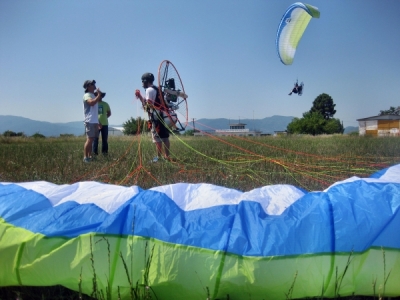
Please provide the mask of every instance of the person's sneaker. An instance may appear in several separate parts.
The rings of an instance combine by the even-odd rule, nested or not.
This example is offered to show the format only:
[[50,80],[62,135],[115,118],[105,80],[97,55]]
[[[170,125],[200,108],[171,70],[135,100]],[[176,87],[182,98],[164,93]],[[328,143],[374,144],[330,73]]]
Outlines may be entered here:
[[83,159],[83,162],[88,163],[90,162],[90,158],[86,157]]
[[159,158],[157,156],[153,158],[152,161],[154,163],[158,162]]

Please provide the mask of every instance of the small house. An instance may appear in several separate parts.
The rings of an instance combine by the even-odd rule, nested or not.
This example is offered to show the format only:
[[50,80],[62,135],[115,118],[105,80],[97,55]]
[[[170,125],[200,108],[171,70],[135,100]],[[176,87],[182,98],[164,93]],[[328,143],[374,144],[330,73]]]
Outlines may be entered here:
[[400,115],[380,115],[378,116],[369,117],[367,118],[357,119],[359,126],[359,135],[383,136],[400,136]]

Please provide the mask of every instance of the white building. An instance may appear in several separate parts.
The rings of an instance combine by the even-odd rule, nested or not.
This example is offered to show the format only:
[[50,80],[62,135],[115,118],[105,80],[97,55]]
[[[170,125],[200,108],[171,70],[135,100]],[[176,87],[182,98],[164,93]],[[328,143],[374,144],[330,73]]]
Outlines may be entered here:
[[193,134],[196,136],[212,135],[219,136],[260,136],[261,132],[256,130],[252,130],[245,128],[246,124],[242,123],[237,123],[235,124],[229,124],[230,128],[228,129],[218,129],[214,131],[210,130],[206,131],[202,131],[196,132]]
[[108,130],[108,135],[111,136],[122,136],[123,134],[124,128],[122,127],[110,127],[109,125]]

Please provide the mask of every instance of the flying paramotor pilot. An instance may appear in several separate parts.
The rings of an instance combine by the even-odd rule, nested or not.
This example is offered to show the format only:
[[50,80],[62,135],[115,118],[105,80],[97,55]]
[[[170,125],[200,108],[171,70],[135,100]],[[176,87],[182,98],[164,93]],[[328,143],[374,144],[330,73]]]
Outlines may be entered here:
[[301,82],[300,86],[297,81],[296,81],[295,85],[291,92],[287,95],[292,95],[292,93],[294,93],[300,95],[302,94],[303,85]]

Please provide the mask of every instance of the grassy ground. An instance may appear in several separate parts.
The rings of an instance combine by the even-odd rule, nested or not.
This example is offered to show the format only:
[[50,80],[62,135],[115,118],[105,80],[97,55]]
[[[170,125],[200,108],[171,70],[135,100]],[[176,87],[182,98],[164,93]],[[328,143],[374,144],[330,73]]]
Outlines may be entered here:
[[244,191],[265,185],[286,183],[302,187],[308,190],[322,190],[334,182],[353,176],[365,177],[378,170],[400,162],[400,144],[398,138],[374,138],[341,136],[323,137],[291,137],[239,138],[229,137],[221,139],[202,137],[171,137],[171,149],[173,162],[149,163],[156,151],[148,136],[139,137],[123,137],[109,138],[109,156],[99,155],[92,163],[86,164],[82,163],[84,138],[53,138],[43,139],[21,138],[0,138],[0,181],[29,181],[44,180],[59,184],[65,184],[89,180],[122,185],[138,185],[145,189],[155,186],[179,182],[204,183],[211,183]]
[[[323,190],[333,183],[353,176],[366,177],[378,170],[400,162],[400,139],[391,137],[378,138],[350,136],[298,137],[260,137],[256,138],[232,137],[171,137],[172,162],[168,161],[150,162],[155,153],[155,148],[148,136],[110,137],[108,156],[99,155],[90,163],[83,163],[83,147],[85,139],[81,137],[36,139],[30,138],[10,138],[0,137],[0,182],[15,182],[43,180],[59,184],[71,184],[75,182],[92,180],[107,183],[130,186],[137,185],[145,189],[161,185],[180,182],[199,183],[210,183],[244,191],[270,184],[292,184],[308,190]],[[0,289],[0,299],[90,299],[90,297],[58,287],[8,287]],[[374,299],[354,296],[340,299]]]

